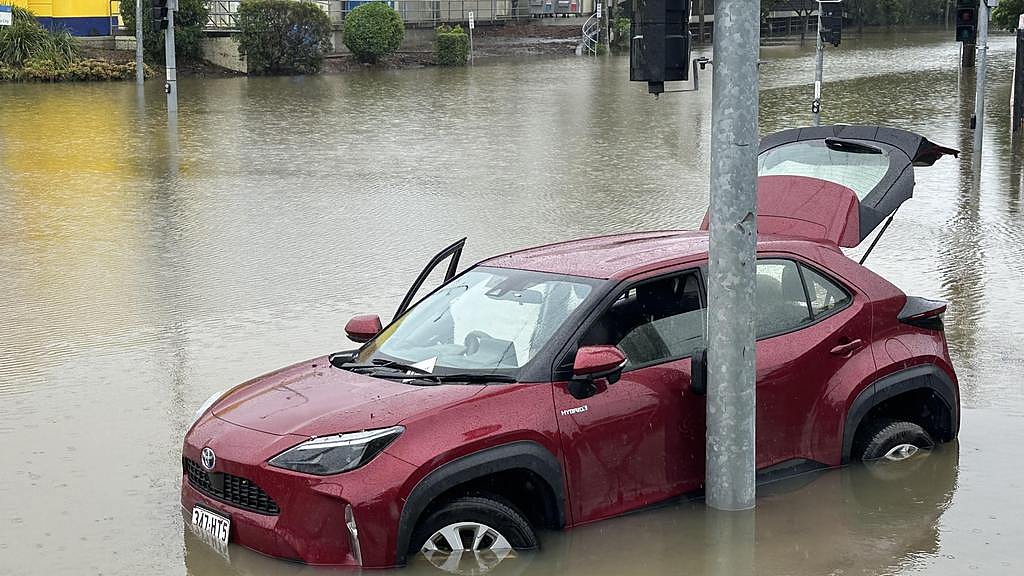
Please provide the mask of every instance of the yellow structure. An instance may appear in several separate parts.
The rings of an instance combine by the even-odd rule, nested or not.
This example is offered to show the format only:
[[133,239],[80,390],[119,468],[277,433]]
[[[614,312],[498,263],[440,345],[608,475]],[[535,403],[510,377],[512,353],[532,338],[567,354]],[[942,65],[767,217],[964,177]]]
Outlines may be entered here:
[[112,16],[116,17],[118,13],[118,3],[110,0],[14,0],[5,2],[27,8],[33,12],[44,26],[53,29],[68,28],[74,35],[83,36],[111,35]]

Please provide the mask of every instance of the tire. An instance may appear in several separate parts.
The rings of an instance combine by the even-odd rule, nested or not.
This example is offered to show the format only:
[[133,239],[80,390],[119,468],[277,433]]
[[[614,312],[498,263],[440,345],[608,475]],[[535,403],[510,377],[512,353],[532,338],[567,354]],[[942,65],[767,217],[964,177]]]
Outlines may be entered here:
[[[881,420],[865,430],[860,443],[860,447],[856,454],[856,459],[862,461],[871,461],[883,459],[898,460],[911,456],[919,450],[932,448],[935,444],[930,435],[919,425],[905,421]],[[895,455],[890,453],[901,446],[914,448],[898,451]]]
[[[511,503],[494,496],[470,496],[452,500],[429,514],[417,527],[413,535],[410,553],[423,556],[436,567],[446,572],[462,574],[481,574],[490,570],[507,558],[514,556],[511,550],[530,550],[539,547],[536,535],[528,520]],[[456,534],[462,541],[462,547],[448,545]]]

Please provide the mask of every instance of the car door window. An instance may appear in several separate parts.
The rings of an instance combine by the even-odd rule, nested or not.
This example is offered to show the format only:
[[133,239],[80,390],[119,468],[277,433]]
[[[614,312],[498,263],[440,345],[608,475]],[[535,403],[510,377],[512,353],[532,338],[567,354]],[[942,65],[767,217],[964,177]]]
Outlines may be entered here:
[[759,260],[757,265],[756,284],[756,331],[758,339],[764,338],[788,332],[808,324],[811,320],[807,297],[797,264],[789,260]]
[[801,266],[802,275],[807,287],[812,312],[814,319],[822,318],[843,307],[850,301],[851,297],[845,290],[834,282],[826,278],[814,270],[805,266]]
[[627,356],[627,369],[649,365],[689,356],[695,348],[704,347],[706,319],[699,276],[695,271],[684,274],[644,282],[624,290],[603,314],[589,329],[581,341],[581,345],[608,344],[617,345]]

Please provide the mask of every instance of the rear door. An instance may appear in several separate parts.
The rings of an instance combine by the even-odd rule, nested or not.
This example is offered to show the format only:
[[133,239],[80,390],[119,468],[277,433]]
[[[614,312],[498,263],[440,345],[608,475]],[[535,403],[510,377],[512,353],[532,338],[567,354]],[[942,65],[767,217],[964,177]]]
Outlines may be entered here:
[[840,404],[828,400],[829,392],[836,383],[849,379],[859,380],[862,375],[874,372],[874,360],[869,346],[871,337],[871,308],[866,297],[814,264],[787,254],[764,256],[757,261],[757,327],[757,467],[761,469],[794,460],[805,460],[834,464],[836,441],[829,431],[813,429],[814,423],[824,421],[822,412]]

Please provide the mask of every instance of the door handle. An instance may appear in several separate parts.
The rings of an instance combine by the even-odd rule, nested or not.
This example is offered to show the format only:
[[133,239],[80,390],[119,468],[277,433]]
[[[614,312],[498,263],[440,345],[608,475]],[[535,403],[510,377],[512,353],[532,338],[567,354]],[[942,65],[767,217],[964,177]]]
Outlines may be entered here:
[[858,350],[864,346],[864,342],[860,339],[855,339],[846,343],[835,346],[830,351],[831,354],[849,357],[857,350]]

